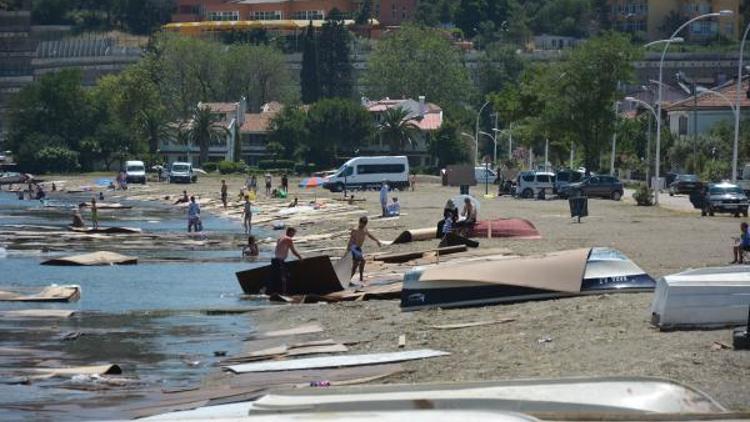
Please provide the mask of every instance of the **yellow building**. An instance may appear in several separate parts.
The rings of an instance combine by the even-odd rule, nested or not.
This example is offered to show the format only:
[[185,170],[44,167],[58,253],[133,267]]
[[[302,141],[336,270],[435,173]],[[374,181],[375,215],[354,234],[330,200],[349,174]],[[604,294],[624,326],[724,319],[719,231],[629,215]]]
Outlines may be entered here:
[[679,21],[684,22],[693,17],[704,14],[724,10],[730,10],[734,12],[733,16],[701,20],[695,23],[681,33],[682,37],[694,40],[715,37],[718,33],[731,39],[738,39],[740,28],[739,0],[609,0],[610,12],[609,16],[614,29],[626,32],[643,32],[647,34],[649,40],[663,39],[671,35],[662,31],[666,20],[673,13],[680,17]]

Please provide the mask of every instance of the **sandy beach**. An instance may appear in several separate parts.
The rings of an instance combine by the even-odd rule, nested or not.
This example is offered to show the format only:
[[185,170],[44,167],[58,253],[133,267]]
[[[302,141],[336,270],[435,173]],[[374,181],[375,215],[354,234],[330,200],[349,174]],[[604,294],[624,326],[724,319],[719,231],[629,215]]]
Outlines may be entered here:
[[[731,350],[731,329],[661,332],[649,324],[650,293],[582,297],[475,308],[402,312],[397,300],[303,305],[280,305],[248,314],[248,322],[265,329],[281,329],[317,321],[324,328],[326,337],[353,342],[351,352],[396,351],[401,334],[406,337],[406,348],[432,348],[450,352],[451,356],[405,363],[407,372],[378,381],[388,383],[484,380],[593,376],[648,376],[668,378],[700,388],[731,410],[750,411],[750,353]],[[480,218],[517,217],[531,220],[543,236],[541,240],[479,239],[480,247],[452,257],[458,259],[490,249],[517,256],[584,247],[605,246],[619,249],[655,278],[689,268],[727,264],[731,259],[732,236],[738,236],[740,219],[729,216],[703,217],[686,207],[637,207],[629,195],[621,201],[590,200],[588,217],[578,224],[569,217],[567,200],[520,200],[508,197],[481,199]],[[458,188],[440,186],[433,177],[420,178],[415,192],[392,192],[401,202],[402,215],[396,219],[375,219],[380,212],[377,192],[355,192],[355,197],[366,200],[349,205],[335,199],[343,197],[320,189],[306,190],[296,188],[298,179],[290,179],[290,197],[280,201],[260,197],[256,204],[263,209],[280,209],[297,196],[301,205],[315,199],[335,206],[336,213],[312,212],[289,219],[287,224],[298,226],[302,255],[325,253],[340,257],[347,242],[347,233],[361,215],[371,216],[370,231],[381,240],[392,240],[404,229],[434,226],[447,199],[456,195]],[[184,189],[200,198],[204,211],[237,219],[237,237],[222,237],[221,242],[240,242],[243,236],[239,216],[239,202],[226,211],[218,205],[220,180],[226,178],[231,198],[237,195],[245,177],[202,176],[197,184],[185,185],[154,183],[107,195],[140,200],[172,201]],[[437,240],[378,248],[371,240],[365,243],[366,254],[428,249],[437,246]],[[504,319],[512,321],[485,326],[450,330],[434,329],[434,325]],[[92,177],[58,176],[68,188],[89,183]],[[229,375],[217,373],[205,382],[218,385]],[[255,216],[258,225],[268,226],[271,219],[260,213]],[[411,264],[385,269],[396,274],[410,268]],[[382,277],[383,268],[368,262],[369,268]],[[483,185],[471,189],[477,196],[484,193]],[[687,197],[674,197],[672,201],[687,201]],[[261,244],[266,252],[272,244]],[[438,265],[451,265],[448,260]]]

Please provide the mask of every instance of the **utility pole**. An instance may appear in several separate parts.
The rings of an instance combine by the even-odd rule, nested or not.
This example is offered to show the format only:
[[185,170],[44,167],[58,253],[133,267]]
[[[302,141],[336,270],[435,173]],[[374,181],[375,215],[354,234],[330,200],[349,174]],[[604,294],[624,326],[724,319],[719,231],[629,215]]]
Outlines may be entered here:
[[549,161],[548,160],[549,144],[549,140],[550,139],[546,138],[545,143],[545,157],[544,170],[545,172],[548,171],[548,165]]
[[616,145],[616,141],[617,135],[616,131],[617,117],[619,102],[620,101],[616,101],[614,107],[614,113],[615,123],[613,129],[612,143],[612,147],[610,165],[610,175],[614,177],[615,171],[615,167]]
[[497,144],[498,122],[498,114],[496,111],[495,116],[494,125],[492,133],[493,133],[493,141],[494,145],[493,156],[493,162],[495,166],[498,166],[497,159]]

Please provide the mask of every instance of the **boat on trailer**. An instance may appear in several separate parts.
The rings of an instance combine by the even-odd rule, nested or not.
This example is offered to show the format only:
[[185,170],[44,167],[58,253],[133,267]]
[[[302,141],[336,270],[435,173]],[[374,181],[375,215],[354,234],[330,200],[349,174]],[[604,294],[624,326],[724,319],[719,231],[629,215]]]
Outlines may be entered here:
[[666,276],[658,280],[651,308],[651,322],[663,330],[686,328],[717,328],[747,324],[750,305],[750,266],[726,266],[694,269]]
[[405,274],[400,306],[405,310],[413,310],[438,307],[463,307],[594,294],[653,291],[656,285],[655,280],[621,252],[610,248],[586,248],[526,257],[502,258],[483,262],[479,261],[441,265],[425,269],[418,267]]

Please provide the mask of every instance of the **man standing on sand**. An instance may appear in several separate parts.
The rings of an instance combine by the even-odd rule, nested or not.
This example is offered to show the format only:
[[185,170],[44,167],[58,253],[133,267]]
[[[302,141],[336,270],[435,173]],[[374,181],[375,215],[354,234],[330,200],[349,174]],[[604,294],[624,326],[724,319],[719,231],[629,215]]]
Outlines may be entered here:
[[228,208],[227,207],[228,188],[226,184],[225,180],[221,180],[221,189],[220,187],[221,200],[223,204],[224,209]]
[[388,192],[388,187],[387,182],[383,181],[381,186],[379,198],[381,206],[382,212],[382,217],[386,217],[387,215]]
[[200,224],[200,206],[196,201],[195,196],[190,196],[190,202],[188,208],[188,232],[189,234],[194,227],[196,233],[201,230],[199,230]]
[[91,205],[91,213],[92,225],[94,229],[98,229],[99,225],[98,224],[98,211],[96,203],[96,198],[92,196]]
[[414,173],[413,172],[410,176],[410,188],[412,192],[415,191],[416,183],[416,174]]
[[287,174],[283,174],[281,180],[282,191],[288,192],[288,178]]
[[272,181],[272,177],[270,173],[266,173],[265,176],[265,192],[266,196],[271,196]]
[[360,282],[363,282],[363,275],[365,264],[365,260],[362,248],[364,242],[367,236],[368,237],[377,243],[380,248],[382,246],[382,242],[373,236],[367,229],[368,218],[366,216],[362,216],[359,220],[358,227],[352,230],[350,236],[347,247],[347,249],[351,252],[353,261],[351,275],[353,277],[359,267],[359,275]]
[[274,257],[271,262],[271,272],[270,285],[266,286],[266,292],[280,292],[285,295],[288,291],[288,275],[285,262],[290,250],[300,261],[303,259],[294,246],[293,238],[297,231],[292,227],[288,227],[284,235],[277,240]]

